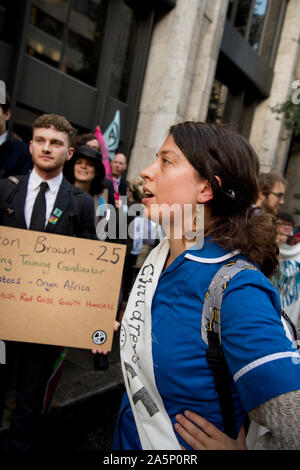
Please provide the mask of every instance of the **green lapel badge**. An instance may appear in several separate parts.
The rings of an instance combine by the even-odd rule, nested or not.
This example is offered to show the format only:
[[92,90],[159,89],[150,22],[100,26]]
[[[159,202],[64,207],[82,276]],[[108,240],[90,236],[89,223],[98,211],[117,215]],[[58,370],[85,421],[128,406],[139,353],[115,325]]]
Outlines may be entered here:
[[53,212],[53,215],[59,218],[62,214],[62,212],[59,208],[55,208]]
[[54,224],[56,224],[57,223],[60,216],[62,215],[63,211],[58,208],[55,208],[50,218],[49,219],[49,223]]

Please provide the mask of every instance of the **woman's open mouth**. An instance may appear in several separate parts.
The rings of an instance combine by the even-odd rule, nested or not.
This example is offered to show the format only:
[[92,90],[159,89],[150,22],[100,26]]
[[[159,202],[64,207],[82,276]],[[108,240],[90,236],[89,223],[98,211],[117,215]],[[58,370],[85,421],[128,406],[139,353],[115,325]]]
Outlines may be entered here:
[[142,199],[142,203],[145,204],[147,202],[154,196],[152,192],[145,188],[144,189],[144,198]]

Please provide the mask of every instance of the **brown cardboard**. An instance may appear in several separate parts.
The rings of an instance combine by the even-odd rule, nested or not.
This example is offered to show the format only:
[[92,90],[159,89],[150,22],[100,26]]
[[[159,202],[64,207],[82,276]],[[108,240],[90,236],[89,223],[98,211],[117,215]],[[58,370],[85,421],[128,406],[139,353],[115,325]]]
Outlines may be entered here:
[[0,339],[48,344],[90,349],[98,348],[107,351],[111,349],[126,247],[125,245],[85,239],[0,226]]

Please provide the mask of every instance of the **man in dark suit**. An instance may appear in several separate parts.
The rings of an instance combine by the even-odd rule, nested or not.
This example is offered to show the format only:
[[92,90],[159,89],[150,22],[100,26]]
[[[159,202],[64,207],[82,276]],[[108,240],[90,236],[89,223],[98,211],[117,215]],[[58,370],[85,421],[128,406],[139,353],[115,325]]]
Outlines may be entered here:
[[125,155],[121,153],[117,153],[111,162],[112,178],[115,193],[116,205],[117,209],[119,207],[117,202],[120,196],[126,196],[127,192],[128,183],[122,176],[125,171],[126,171],[127,167],[127,160]]
[[8,94],[6,94],[6,103],[0,104],[0,178],[6,178],[12,175],[26,175],[32,168],[32,161],[28,145],[20,141],[15,134],[7,130],[7,123],[11,117],[11,100]]
[[[10,191],[10,202],[7,198],[0,202],[0,224],[11,227],[56,233],[64,235],[95,239],[94,212],[94,204],[93,199],[79,188],[75,188],[63,178],[62,171],[64,163],[72,157],[73,151],[72,143],[75,133],[74,129],[64,117],[49,114],[40,116],[33,125],[33,137],[30,143],[30,150],[34,166],[31,173],[15,183],[7,179],[0,181],[0,195],[4,198]],[[5,444],[5,450],[28,450],[32,448],[36,431],[42,411],[44,398],[48,382],[62,348],[56,346],[13,342],[6,342],[6,365],[0,365],[0,419],[4,407],[6,391],[11,371],[15,360],[17,365],[16,407],[12,413],[9,434]]]

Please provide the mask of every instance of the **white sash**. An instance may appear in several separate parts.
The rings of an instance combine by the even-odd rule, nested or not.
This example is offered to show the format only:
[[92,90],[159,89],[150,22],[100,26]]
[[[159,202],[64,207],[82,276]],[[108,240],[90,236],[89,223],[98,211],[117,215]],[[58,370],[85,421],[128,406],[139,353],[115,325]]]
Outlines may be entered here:
[[157,247],[152,250],[143,265],[137,277],[128,301],[127,306],[122,322],[120,333],[121,361],[124,380],[143,450],[182,450],[175,435],[171,421],[166,411],[161,397],[156,386],[153,368],[152,349],[152,326],[151,311],[152,299],[161,273],[168,255],[169,249],[168,239],[164,239]]

